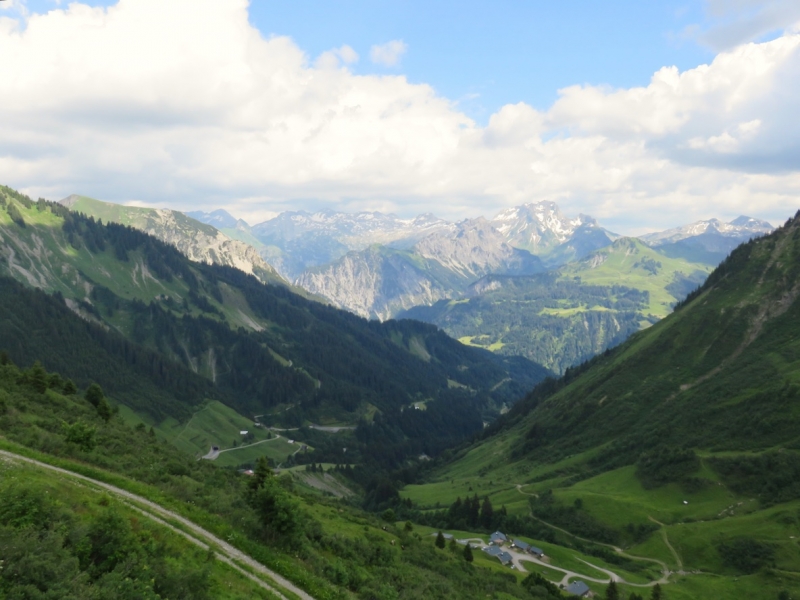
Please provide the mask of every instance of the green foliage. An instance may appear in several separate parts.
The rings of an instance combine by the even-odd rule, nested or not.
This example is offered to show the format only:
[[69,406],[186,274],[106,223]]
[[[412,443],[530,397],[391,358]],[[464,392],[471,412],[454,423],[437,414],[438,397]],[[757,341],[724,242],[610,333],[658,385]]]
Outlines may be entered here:
[[68,396],[76,394],[78,390],[76,385],[71,379],[67,379],[64,384],[63,389],[63,393]]
[[789,451],[769,452],[757,455],[743,455],[732,457],[715,457],[710,460],[710,464],[722,477],[726,484],[740,494],[758,497],[761,503],[765,506],[800,498],[800,453]]
[[39,361],[36,361],[29,371],[25,375],[26,380],[37,393],[44,393],[49,386],[47,374]]
[[558,586],[548,580],[539,573],[533,572],[524,578],[521,583],[522,587],[527,590],[532,597],[544,600],[553,600],[562,598],[561,590]]
[[84,395],[85,399],[96,408],[98,407],[100,403],[105,397],[101,387],[97,383],[92,383],[87,389]]
[[741,537],[736,539],[721,541],[716,544],[717,550],[725,565],[741,573],[746,574],[754,573],[760,569],[774,564],[775,548],[771,545],[751,538]]
[[85,452],[90,452],[95,448],[96,444],[95,433],[96,435],[96,428],[82,421],[77,421],[71,424],[64,424],[65,441],[76,445]]
[[254,510],[261,525],[261,535],[267,542],[288,546],[294,541],[294,537],[301,531],[301,516],[298,511],[298,504],[290,495],[276,478],[270,475],[265,475],[262,467],[261,472],[255,474],[247,497],[248,503]]
[[560,278],[552,273],[525,277],[490,276],[497,287],[460,303],[442,299],[431,307],[421,306],[410,309],[402,316],[429,322],[441,327],[450,335],[476,346],[487,348],[504,355],[520,355],[559,372],[621,342],[641,327],[642,315],[648,304],[649,294],[627,287],[586,285],[571,278]]
[[474,561],[473,551],[470,543],[466,543],[463,552],[463,557],[466,562],[471,563]]
[[15,203],[11,202],[6,209],[12,221],[20,227],[25,228],[26,224],[25,220],[18,207]]
[[546,492],[530,499],[530,503],[532,514],[546,522],[554,524],[582,537],[610,544],[620,544],[620,533],[612,528],[603,524],[586,511],[578,508],[574,505],[570,506],[560,503],[554,496],[551,489]]
[[445,547],[445,539],[442,532],[440,530],[437,534],[435,542],[436,547],[440,549],[444,549]]
[[650,597],[651,600],[663,600],[663,593],[660,584],[656,584],[652,589]]
[[104,396],[99,402],[96,408],[97,409],[97,413],[104,421],[108,422],[112,415],[112,409],[107,399]]
[[122,512],[116,505],[103,507],[91,501],[91,496],[76,496],[77,492],[63,484],[58,491],[38,481],[30,482],[13,477],[11,481],[0,480],[0,547],[3,551],[0,579],[0,596],[7,598],[81,598],[156,599],[212,598],[211,568],[200,559],[200,552],[177,546],[174,540],[166,541],[162,533]]
[[621,600],[620,592],[615,582],[612,579],[607,586],[605,591],[604,598],[607,600]]
[[700,467],[700,461],[692,450],[662,446],[644,453],[640,456],[636,464],[636,475],[646,489],[652,489],[668,483],[684,481]]

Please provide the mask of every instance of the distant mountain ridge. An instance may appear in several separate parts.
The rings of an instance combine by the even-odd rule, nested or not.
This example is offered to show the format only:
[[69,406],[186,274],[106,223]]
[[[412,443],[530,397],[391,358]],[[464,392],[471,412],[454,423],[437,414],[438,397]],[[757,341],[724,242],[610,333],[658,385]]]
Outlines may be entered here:
[[331,300],[334,304],[363,316],[385,320],[404,310],[420,304],[431,304],[439,299],[462,293],[471,282],[490,273],[501,273],[527,275],[545,271],[542,261],[525,250],[512,248],[485,219],[479,218],[444,227],[424,238],[406,250],[374,246],[360,252],[352,252],[331,264],[306,271],[296,281],[297,285]]
[[59,202],[70,209],[107,222],[114,222],[130,226],[153,236],[177,248],[192,261],[231,266],[255,276],[261,281],[288,284],[271,265],[262,258],[257,250],[250,245],[238,240],[232,239],[217,229],[194,219],[178,211],[167,209],[154,209],[119,205],[77,195],[72,195]]

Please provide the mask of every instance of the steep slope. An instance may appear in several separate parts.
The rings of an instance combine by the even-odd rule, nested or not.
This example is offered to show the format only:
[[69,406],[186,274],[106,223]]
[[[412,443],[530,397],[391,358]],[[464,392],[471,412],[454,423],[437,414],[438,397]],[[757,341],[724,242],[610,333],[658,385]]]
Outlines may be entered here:
[[418,306],[400,314],[404,317],[416,319],[437,325],[456,338],[467,344],[486,348],[504,355],[521,355],[561,372],[625,340],[629,335],[667,315],[675,304],[704,281],[711,267],[669,257],[633,238],[620,238],[610,245],[556,271],[528,277],[486,276],[470,286],[464,299],[442,300],[432,306]]
[[64,206],[105,222],[112,222],[133,227],[176,247],[192,261],[230,266],[254,275],[263,282],[278,283],[286,283],[275,269],[260,256],[257,249],[246,243],[225,234],[217,228],[205,224],[177,211],[165,209],[153,209],[112,204],[82,196],[73,195],[59,202]]
[[[0,547],[3,559],[0,592],[4,598],[227,600],[289,598],[307,600],[458,598],[502,594],[503,599],[530,599],[530,595],[514,576],[479,558],[467,569],[462,555],[438,550],[424,528],[409,528],[361,511],[347,502],[325,497],[303,486],[315,473],[289,470],[276,477],[262,462],[251,477],[186,455],[160,441],[144,427],[130,425],[116,414],[105,420],[84,396],[64,390],[58,377],[37,367],[21,369],[0,359]],[[353,486],[353,468],[325,465],[324,478]]]
[[505,210],[496,215],[490,222],[503,236],[506,242],[513,247],[527,250],[542,259],[550,267],[558,266],[585,256],[590,252],[608,246],[617,236],[600,227],[594,218],[583,214],[573,219],[566,218],[554,202],[543,201],[523,205]]
[[[781,588],[797,590],[795,577],[773,576],[800,570],[800,554],[793,540],[799,530],[796,519],[783,519],[800,508],[800,490],[795,481],[800,468],[800,301],[800,212],[778,231],[739,246],[673,314],[614,349],[567,373],[563,379],[542,384],[485,432],[483,441],[460,452],[454,462],[439,470],[427,485],[410,488],[406,496],[420,502],[452,502],[467,483],[481,486],[481,494],[514,503],[508,509],[520,517],[516,524],[565,545],[578,543],[573,535],[629,549],[627,554],[668,561],[677,570],[698,575],[669,579],[675,584],[666,597],[741,596],[728,592],[737,576],[748,598],[774,598]],[[519,500],[513,501],[508,491],[516,486]]]
[[[370,323],[351,314],[297,296],[283,285],[264,285],[251,276],[232,268],[191,262],[173,247],[131,228],[115,224],[103,225],[64,207],[42,201],[37,203],[5,189],[0,204],[0,273],[30,286],[57,293],[63,310],[54,319],[64,318],[63,304],[110,336],[111,355],[126,364],[153,369],[173,382],[173,370],[194,372],[216,392],[183,399],[186,411],[215,396],[245,414],[271,415],[270,420],[296,426],[311,422],[355,425],[365,418],[364,428],[377,413],[395,415],[414,402],[427,402],[428,414],[394,419],[396,448],[390,460],[403,460],[414,436],[430,437],[438,448],[481,429],[483,420],[520,396],[524,387],[546,376],[548,371],[529,362],[525,370],[516,362],[462,346],[431,326],[413,322]],[[6,310],[20,341],[8,349],[15,359],[31,359],[25,340],[26,332],[44,337],[54,328],[46,318],[39,319],[20,302]],[[94,360],[79,347],[72,347],[66,334],[52,338],[52,355],[73,355],[77,362]],[[458,413],[426,430],[425,420],[449,411]],[[154,357],[140,356],[133,348],[147,348]],[[354,443],[352,456],[365,446]],[[168,413],[181,419],[180,411]]]
[[412,306],[432,303],[442,298],[461,294],[471,282],[489,273],[528,274],[544,271],[540,260],[526,251],[513,248],[505,243],[497,231],[484,219],[473,219],[450,226],[425,237],[408,250],[396,250],[383,247],[372,247],[357,253],[350,253],[332,264],[307,271],[295,281],[299,286],[327,298],[336,305],[366,317],[387,319]]

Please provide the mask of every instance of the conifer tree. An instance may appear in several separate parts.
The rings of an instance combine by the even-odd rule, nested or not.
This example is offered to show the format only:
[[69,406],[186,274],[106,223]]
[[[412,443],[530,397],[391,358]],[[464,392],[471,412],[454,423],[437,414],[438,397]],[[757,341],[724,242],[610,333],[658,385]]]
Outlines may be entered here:
[[650,596],[651,600],[661,600],[663,599],[663,595],[661,587],[658,583],[653,588]]
[[472,563],[474,559],[472,551],[471,546],[468,542],[464,549],[463,555],[465,560],[469,563]]
[[620,593],[616,585],[616,582],[612,580],[606,589],[605,596],[605,600],[620,600]]
[[39,361],[36,361],[28,373],[28,380],[35,391],[39,393],[44,393],[48,387],[48,377],[45,370]]
[[445,539],[441,531],[439,531],[436,538],[435,544],[437,548],[444,549],[445,547]]

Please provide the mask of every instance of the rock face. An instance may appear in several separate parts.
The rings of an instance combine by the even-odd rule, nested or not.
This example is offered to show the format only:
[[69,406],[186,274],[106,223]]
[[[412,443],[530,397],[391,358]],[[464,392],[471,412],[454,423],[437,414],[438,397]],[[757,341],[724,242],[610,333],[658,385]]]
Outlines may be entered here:
[[490,222],[509,245],[513,247],[527,250],[531,253],[540,257],[551,268],[583,257],[593,251],[609,245],[618,237],[599,226],[594,218],[582,214],[575,218],[566,218],[555,203],[545,201],[536,203],[531,203],[505,210],[494,217]]
[[327,211],[312,213],[301,211],[283,212],[273,219],[251,227],[252,234],[264,247],[261,254],[284,275],[293,279],[309,268],[327,264],[342,257],[348,252],[363,250],[374,244],[388,245],[398,248],[407,248],[423,237],[448,226],[447,222],[428,214],[409,219],[400,219],[394,215],[375,212],[366,212],[350,214]]
[[489,273],[515,274],[520,275],[542,272],[544,268],[540,260],[524,250],[513,248],[504,242],[502,236],[484,219],[480,218],[449,225],[424,238],[405,251],[376,245],[359,252],[351,252],[329,265],[307,271],[296,280],[296,284],[312,292],[328,298],[335,305],[369,318],[387,319],[401,311],[422,304],[431,304],[443,298],[461,295],[470,283]]
[[231,239],[214,227],[200,222],[180,212],[166,209],[154,209],[116,205],[81,196],[73,195],[59,202],[71,209],[107,222],[116,222],[136,228],[174,246],[192,261],[231,266],[253,275],[263,282],[286,283],[276,270],[261,257],[256,249],[243,242]]

